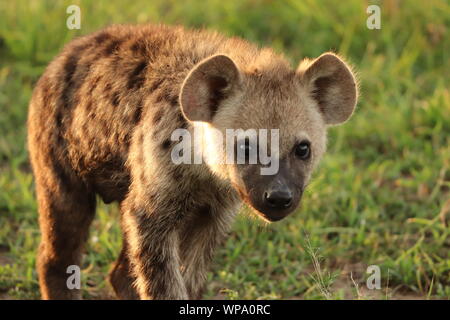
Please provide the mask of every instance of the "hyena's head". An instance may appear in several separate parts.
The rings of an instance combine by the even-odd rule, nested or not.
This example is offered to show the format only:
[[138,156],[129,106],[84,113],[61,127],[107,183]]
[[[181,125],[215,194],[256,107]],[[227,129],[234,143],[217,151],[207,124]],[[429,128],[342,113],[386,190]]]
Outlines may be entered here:
[[[285,61],[273,55],[247,65],[226,55],[215,55],[201,62],[192,69],[186,78],[181,89],[180,100],[183,113],[203,135],[202,145],[203,158],[207,164],[215,173],[228,181],[238,192],[244,201],[266,220],[273,221],[282,219],[297,208],[304,190],[308,183],[312,172],[326,149],[326,127],[344,122],[352,115],[357,99],[357,87],[354,76],[346,63],[333,53],[326,53],[314,60],[304,60],[296,70],[292,70]],[[268,157],[260,157],[266,151]],[[233,132],[228,129],[242,129]]]

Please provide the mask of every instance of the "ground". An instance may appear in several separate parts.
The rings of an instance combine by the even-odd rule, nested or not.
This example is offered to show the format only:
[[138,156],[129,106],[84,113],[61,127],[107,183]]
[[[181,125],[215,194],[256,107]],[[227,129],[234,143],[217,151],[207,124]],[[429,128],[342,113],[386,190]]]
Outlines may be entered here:
[[[421,1],[321,1],[303,0],[271,1],[267,0],[243,1],[185,1],[163,0],[126,2],[118,1],[32,1],[0,1],[0,298],[19,299],[38,299],[39,294],[35,265],[39,235],[34,187],[26,149],[26,123],[27,106],[33,87],[46,65],[68,40],[111,23],[160,22],[219,30],[228,35],[237,35],[285,53],[295,66],[303,57],[315,57],[328,50],[333,50],[348,58],[357,72],[361,88],[361,100],[354,116],[346,125],[330,129],[329,150],[304,197],[301,209],[282,222],[265,225],[244,212],[236,223],[229,239],[218,252],[209,279],[205,298],[246,299],[398,299],[406,298],[450,299],[450,77],[450,35],[450,4],[446,1],[435,0]],[[86,299],[111,298],[111,290],[105,279],[111,263],[118,254],[121,244],[117,205],[99,205],[82,268],[83,294]],[[368,4],[378,4],[381,9],[381,30],[369,30],[366,25]],[[66,7],[77,3],[81,9],[81,30],[68,30]],[[365,272],[369,265],[378,265],[381,271],[381,290],[368,290],[365,284],[369,275]]]

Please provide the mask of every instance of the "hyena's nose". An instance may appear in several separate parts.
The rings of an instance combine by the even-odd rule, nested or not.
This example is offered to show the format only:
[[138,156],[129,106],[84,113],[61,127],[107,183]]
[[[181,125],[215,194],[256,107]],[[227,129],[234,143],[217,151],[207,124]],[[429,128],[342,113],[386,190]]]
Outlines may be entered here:
[[292,198],[293,200],[292,192],[287,188],[281,188],[283,189],[272,190],[266,191],[264,194],[264,202],[270,207],[274,209],[278,209],[280,210],[289,208],[292,204]]

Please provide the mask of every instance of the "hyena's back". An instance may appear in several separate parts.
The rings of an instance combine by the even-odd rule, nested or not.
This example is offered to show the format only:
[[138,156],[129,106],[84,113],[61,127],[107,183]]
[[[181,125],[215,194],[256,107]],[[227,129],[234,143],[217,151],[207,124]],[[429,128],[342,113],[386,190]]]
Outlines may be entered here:
[[181,84],[190,69],[201,60],[217,52],[222,52],[235,55],[236,49],[240,48],[240,60],[251,60],[257,50],[244,41],[236,39],[225,39],[216,33],[185,30],[177,27],[155,26],[115,26],[75,40],[68,44],[61,53],[49,66],[37,85],[30,105],[29,122],[29,145],[31,158],[35,172],[43,169],[41,164],[45,163],[65,180],[81,179],[107,202],[123,199],[129,185],[129,172],[125,165],[130,145],[135,138],[133,134],[143,118],[152,122],[151,133],[155,140],[159,139],[162,149],[168,149],[170,132],[177,128],[189,126],[181,115],[178,99]]

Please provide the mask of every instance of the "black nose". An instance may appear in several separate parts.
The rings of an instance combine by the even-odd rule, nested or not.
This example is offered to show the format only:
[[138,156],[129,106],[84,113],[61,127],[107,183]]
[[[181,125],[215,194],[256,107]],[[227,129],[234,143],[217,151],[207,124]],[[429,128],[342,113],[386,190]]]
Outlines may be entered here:
[[292,203],[292,193],[291,191],[287,189],[282,189],[284,190],[276,190],[266,191],[264,194],[264,202],[269,206],[275,209],[285,209],[290,207]]

